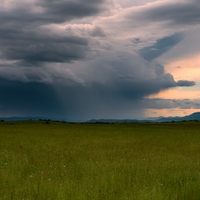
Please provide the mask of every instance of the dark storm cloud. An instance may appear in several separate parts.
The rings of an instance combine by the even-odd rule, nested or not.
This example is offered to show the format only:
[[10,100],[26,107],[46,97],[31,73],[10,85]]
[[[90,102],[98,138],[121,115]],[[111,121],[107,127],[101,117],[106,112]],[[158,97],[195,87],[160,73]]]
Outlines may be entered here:
[[19,31],[15,31],[3,30],[0,27],[0,45],[1,55],[4,59],[11,60],[23,61],[25,63],[34,64],[38,62],[69,62],[75,60],[83,59],[89,49],[88,44],[88,39],[75,36],[57,36],[46,35],[43,33]]
[[116,88],[113,88],[112,91],[114,91],[116,90],[119,96],[122,96],[131,99],[140,99],[151,94],[155,94],[163,90],[165,90],[171,88],[180,86],[181,87],[190,86],[194,86],[195,84],[195,82],[191,81],[183,80],[176,82],[171,74],[164,74],[164,75],[157,77],[153,79],[148,80],[142,79],[144,80],[135,79],[137,80],[124,80],[120,82],[117,82]]
[[[14,115],[45,116],[63,118],[67,120],[84,120],[92,118],[110,118],[137,117],[142,116],[143,108],[146,108],[143,103],[142,99],[150,94],[156,93],[167,88],[180,86],[193,85],[194,83],[187,81],[181,83],[175,82],[172,75],[165,73],[162,65],[152,68],[152,72],[154,72],[154,78],[145,79],[133,76],[135,72],[129,71],[126,66],[120,69],[123,71],[128,70],[126,74],[119,73],[120,70],[115,71],[116,67],[113,62],[112,68],[99,68],[98,63],[96,67],[104,74],[104,76],[96,70],[90,70],[90,75],[95,79],[90,81],[90,78],[83,78],[84,82],[78,82],[76,77],[71,77],[64,74],[64,70],[61,74],[57,74],[53,71],[48,73],[42,73],[37,70],[22,72],[23,76],[21,78],[21,71],[16,71],[8,76],[10,80],[0,79],[0,107],[1,115]],[[12,80],[18,74],[19,78],[15,78],[20,81]],[[50,80],[49,82],[45,83],[45,80]],[[113,75],[109,76],[111,72]],[[105,60],[101,62],[105,63]]]
[[88,16],[92,16],[100,12],[102,8],[102,4],[106,1],[102,0],[93,0],[95,1],[89,0],[80,0],[66,1],[48,0],[44,0],[38,3],[38,5],[42,6],[44,9],[44,15],[40,18],[48,21],[49,20],[52,22],[58,22],[58,23],[75,18],[82,18]]
[[[178,29],[184,25],[192,26],[197,25],[199,24],[200,16],[200,1],[198,0],[189,0],[191,1],[185,0],[178,1],[168,0],[164,0],[162,1],[156,1],[153,3],[148,4],[140,7],[134,7],[130,10],[126,16],[128,20],[128,18],[134,20],[136,19],[140,21],[141,25],[145,21],[150,23],[151,24],[146,24],[147,26],[156,24],[160,23],[164,25],[165,28],[174,28]],[[174,32],[177,31],[176,29]]]
[[[71,33],[67,30],[61,35],[54,33],[50,33],[53,31],[40,27],[43,25],[66,22],[72,19],[88,17],[89,16],[93,16],[97,14],[101,11],[104,4],[104,0],[100,0],[92,1],[88,0],[78,1],[80,0],[72,1],[61,1],[46,0],[40,1],[31,4],[25,3],[13,5],[14,7],[0,11],[0,21],[1,25],[0,30],[0,46],[1,58],[9,60],[14,60],[18,61],[24,65],[36,64],[38,62],[69,62],[76,60],[84,59],[90,48],[89,45],[89,38]],[[95,28],[90,35],[95,36],[103,36],[103,32],[100,27]]]
[[183,39],[183,35],[181,34],[174,34],[174,35],[162,38],[162,39],[157,40],[157,41],[154,45],[146,47],[143,48],[139,50],[139,54],[145,59],[149,61],[154,59],[160,56],[164,53],[168,51],[172,48]]
[[200,1],[198,0],[192,0],[190,1],[181,1],[183,2],[177,1],[171,1],[170,3],[160,2],[161,3],[158,2],[157,6],[153,7],[150,7],[146,12],[144,16],[145,18],[146,16],[149,20],[158,21],[163,21],[171,23],[175,25],[186,25],[186,24],[190,25],[199,24],[200,16],[200,11],[199,13],[200,7]]
[[[0,100],[0,108],[1,116],[11,116],[15,115],[22,116],[38,116],[50,118],[55,118],[69,120],[85,120],[93,118],[120,118],[127,117],[131,118],[133,116],[137,117],[141,116],[142,109],[147,108],[154,108],[158,109],[167,108],[173,108],[178,106],[182,108],[189,108],[193,106],[194,102],[184,101],[180,101],[175,102],[170,100],[142,100],[134,95],[140,95],[140,89],[135,86],[128,88],[130,89],[120,87],[124,90],[117,90],[120,85],[110,86],[97,83],[89,86],[85,86],[78,84],[74,84],[70,86],[54,85],[39,83],[24,83],[17,81],[9,81],[1,79],[0,82],[0,91],[1,95]],[[120,93],[126,89],[125,93]]]
[[62,23],[73,19],[82,18],[95,15],[102,11],[105,6],[105,0],[97,0],[93,1],[89,0],[62,0],[58,1],[54,0],[40,0],[42,1],[37,1],[29,3],[27,2],[22,2],[18,3],[7,10],[2,10],[0,16],[0,22],[3,23],[8,22],[13,25],[17,23],[17,25],[22,23],[27,26],[31,26],[40,24],[55,23]]
[[[163,77],[152,80],[141,80],[133,79],[130,77],[126,77],[119,79],[102,82],[95,81],[90,84],[82,85],[84,84],[74,84],[70,86],[62,86],[56,85],[59,87],[60,93],[58,92],[62,100],[66,110],[66,114],[72,119],[76,119],[83,120],[81,119],[102,118],[119,118],[128,117],[130,118],[134,116],[138,117],[142,116],[143,109],[147,107],[144,104],[143,99],[150,94],[159,92],[159,91],[167,89],[171,87],[177,87],[179,84],[173,80],[172,76],[167,74]],[[189,84],[193,85],[193,82],[186,82],[180,86],[190,85]],[[152,105],[151,102],[147,104],[151,109]],[[161,101],[157,102],[158,106],[161,105]],[[166,102],[162,105],[166,107]]]
[[39,83],[24,83],[17,81],[9,81],[4,79],[0,79],[0,108],[1,116],[7,116],[5,115],[11,116],[15,115],[22,116],[41,116],[47,117],[45,116],[54,117],[58,117],[62,116],[65,112],[64,108],[61,103],[59,99],[57,98],[56,94],[52,88],[52,87],[47,84]]
[[87,45],[80,45],[76,43],[73,44],[72,42],[74,39],[73,37],[71,42],[55,42],[51,40],[45,42],[45,40],[38,41],[30,40],[25,40],[21,41],[19,40],[13,41],[12,46],[11,44],[11,40],[10,43],[5,44],[5,41],[3,42],[0,41],[2,52],[2,56],[4,59],[13,60],[24,61],[24,63],[34,64],[38,62],[69,62],[75,60],[83,59],[89,49]]
[[125,101],[121,97],[115,100],[112,98],[117,97],[111,90],[99,84],[95,84],[88,86],[84,86],[80,84],[76,83],[71,85],[54,85],[42,83],[29,82],[24,83],[17,81],[9,81],[4,79],[0,79],[0,109],[1,117],[8,116],[37,116],[51,118],[55,118],[69,120],[84,120],[89,119],[93,117],[112,117],[117,116],[119,112],[129,112],[130,107],[137,109],[136,106],[132,106],[131,103],[125,106]]
[[195,82],[191,81],[184,80],[181,80],[177,81],[177,86],[181,86],[182,87],[183,86],[188,87],[196,85],[195,84]]

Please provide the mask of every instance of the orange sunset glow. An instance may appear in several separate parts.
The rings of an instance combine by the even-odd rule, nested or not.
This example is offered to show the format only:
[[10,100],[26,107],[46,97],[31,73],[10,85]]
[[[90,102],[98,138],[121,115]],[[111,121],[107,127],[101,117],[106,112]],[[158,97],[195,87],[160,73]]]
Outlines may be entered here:
[[198,54],[198,55],[184,59],[178,60],[170,63],[166,65],[165,66],[167,70],[168,71],[174,75],[175,80],[184,79],[198,81],[200,80],[200,54]]
[[[200,55],[198,54],[199,55],[191,56],[188,58],[173,61],[165,65],[167,71],[173,75],[175,80],[177,81],[181,79],[182,80],[190,80],[195,81],[196,85],[189,89],[184,87],[171,88],[162,91],[157,94],[153,94],[148,96],[147,98],[152,99],[156,98],[163,99],[193,99],[198,100],[198,98],[200,103],[200,87],[199,83],[200,77]],[[147,109],[145,113],[147,117],[148,116],[152,116],[154,117],[161,116],[183,116],[191,114],[195,112],[199,112],[200,110],[199,108],[192,108],[182,109],[178,107],[177,108],[163,109]]]
[[174,116],[172,117],[177,116],[186,116],[196,112],[200,112],[200,109],[194,109],[196,108],[187,109],[175,108],[172,108],[168,109],[147,109],[145,113],[146,117],[160,117],[160,116],[165,117]]

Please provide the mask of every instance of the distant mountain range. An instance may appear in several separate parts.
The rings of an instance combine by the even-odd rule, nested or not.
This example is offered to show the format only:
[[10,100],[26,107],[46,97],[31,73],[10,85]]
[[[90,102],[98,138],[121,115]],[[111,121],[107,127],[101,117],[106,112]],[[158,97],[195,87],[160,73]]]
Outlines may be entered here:
[[165,117],[151,118],[147,118],[142,120],[134,119],[119,119],[121,120],[117,119],[93,119],[86,122],[93,123],[109,123],[120,122],[118,123],[127,122],[170,122],[175,121],[173,122],[183,121],[200,120],[200,112],[197,112],[190,115],[181,117],[175,116],[177,117]]
[[[181,117],[175,116],[177,117],[166,117],[150,118],[146,118],[141,120],[135,119],[92,119],[88,121],[85,122],[87,123],[114,123],[119,122],[117,123],[130,122],[170,122],[175,121],[173,122],[183,121],[200,120],[200,112],[197,112],[190,115]],[[8,121],[33,120],[51,120],[66,121],[64,120],[50,118],[38,117],[8,117],[6,118],[0,118],[0,120]]]
[[182,117],[162,117],[157,119],[156,121],[161,122],[177,121],[187,121],[196,120],[200,120],[200,112],[195,112],[197,113],[194,113],[190,115]]

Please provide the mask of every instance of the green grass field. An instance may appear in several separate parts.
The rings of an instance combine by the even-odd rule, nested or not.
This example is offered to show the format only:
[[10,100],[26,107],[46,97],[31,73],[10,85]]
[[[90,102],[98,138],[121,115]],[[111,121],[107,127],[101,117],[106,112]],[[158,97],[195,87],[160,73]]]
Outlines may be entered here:
[[59,122],[52,122],[49,124],[43,124],[43,121],[29,121],[25,122],[0,122],[0,200],[6,199],[7,200],[200,200],[200,122],[164,123],[142,123],[108,124],[67,124]]

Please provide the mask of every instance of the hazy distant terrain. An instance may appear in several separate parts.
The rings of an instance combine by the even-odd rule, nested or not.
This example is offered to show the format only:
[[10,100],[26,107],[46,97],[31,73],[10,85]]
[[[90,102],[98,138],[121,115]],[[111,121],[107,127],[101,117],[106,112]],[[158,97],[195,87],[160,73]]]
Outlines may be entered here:
[[147,118],[142,120],[134,119],[119,119],[121,120],[117,119],[101,119],[95,120],[97,119],[90,120],[87,122],[94,122],[92,123],[97,122],[167,122],[178,121],[176,122],[181,121],[185,121],[200,120],[200,112],[196,112],[198,113],[194,113],[190,115],[182,117],[163,117],[151,118]]
[[[200,120],[200,112],[197,112],[190,115],[182,117],[158,117],[142,119],[143,120],[135,119],[93,119],[86,121],[80,121],[83,122],[93,123],[100,122],[106,123],[123,122],[164,122],[181,121],[185,121]],[[66,121],[63,119],[52,118],[40,117],[9,117],[7,118],[0,118],[0,120],[11,121],[31,120],[47,120],[62,121]],[[71,122],[70,120],[69,122]]]

